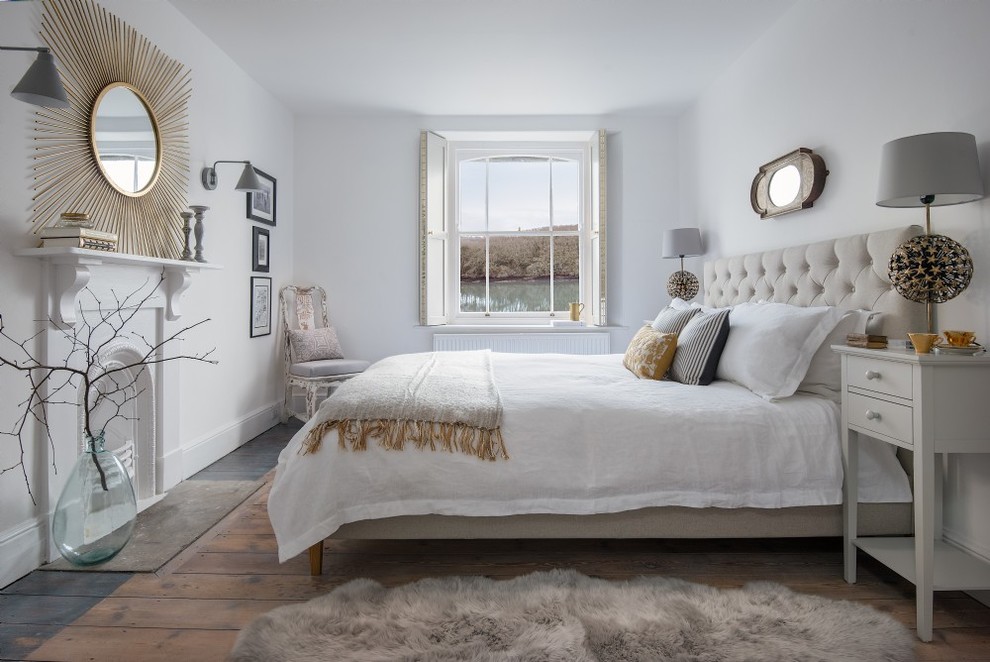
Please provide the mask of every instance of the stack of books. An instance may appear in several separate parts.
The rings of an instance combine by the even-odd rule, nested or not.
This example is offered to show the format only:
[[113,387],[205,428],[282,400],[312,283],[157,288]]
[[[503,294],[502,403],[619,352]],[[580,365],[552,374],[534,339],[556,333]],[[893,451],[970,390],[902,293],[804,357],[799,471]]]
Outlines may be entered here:
[[853,333],[847,335],[847,345],[851,346],[864,348],[885,349],[888,345],[888,341],[887,336],[883,335],[863,334]]
[[42,229],[39,234],[42,238],[41,248],[63,247],[80,248],[103,251],[116,251],[118,239],[116,234],[84,227],[55,226]]

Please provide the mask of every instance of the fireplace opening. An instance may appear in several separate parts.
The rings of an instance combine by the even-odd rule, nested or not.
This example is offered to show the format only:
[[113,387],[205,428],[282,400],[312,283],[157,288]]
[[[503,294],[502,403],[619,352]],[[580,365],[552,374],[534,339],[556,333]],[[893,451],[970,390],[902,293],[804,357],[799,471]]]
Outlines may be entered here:
[[[132,365],[141,361],[146,351],[130,341],[118,339],[102,349],[98,357],[103,373],[112,369],[111,375],[98,380],[91,386],[103,396],[91,416],[91,429],[95,432],[103,429],[106,450],[113,452],[123,463],[133,483],[139,511],[153,503],[161,492],[162,481],[157,460],[157,447],[155,418],[156,402],[154,365]],[[80,451],[85,450],[85,440],[81,434]]]

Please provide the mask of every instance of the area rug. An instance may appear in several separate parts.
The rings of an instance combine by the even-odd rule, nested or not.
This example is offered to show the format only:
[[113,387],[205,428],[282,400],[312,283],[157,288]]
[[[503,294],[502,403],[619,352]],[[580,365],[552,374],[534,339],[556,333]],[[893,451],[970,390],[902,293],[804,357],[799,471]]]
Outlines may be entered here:
[[63,559],[42,566],[41,570],[111,572],[155,572],[198,539],[263,485],[263,481],[219,480],[185,480],[169,490],[165,498],[139,513],[131,540],[117,556],[104,564],[88,567],[75,566]]
[[570,662],[604,662],[662,660],[718,662],[751,661],[905,661],[914,659],[912,633],[892,618],[865,605],[801,594],[770,582],[751,583],[738,590],[723,590],[673,579],[646,577],[620,582],[589,578],[571,570],[554,570],[503,581],[474,576],[428,579],[390,589],[368,579],[353,580],[325,596],[301,604],[280,607],[258,618],[242,631],[229,658],[232,662],[345,660],[359,662],[414,660],[425,662],[532,660]]

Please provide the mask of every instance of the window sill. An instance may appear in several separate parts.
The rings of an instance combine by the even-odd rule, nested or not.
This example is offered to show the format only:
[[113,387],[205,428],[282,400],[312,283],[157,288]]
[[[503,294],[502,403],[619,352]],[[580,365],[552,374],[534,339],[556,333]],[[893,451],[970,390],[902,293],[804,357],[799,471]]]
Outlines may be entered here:
[[583,333],[607,331],[611,329],[622,329],[627,327],[617,325],[597,326],[592,325],[580,326],[554,326],[545,323],[541,324],[488,324],[484,325],[452,324],[423,327],[432,329],[437,333],[498,333],[502,332],[507,333],[529,332],[544,333],[556,332],[575,333]]

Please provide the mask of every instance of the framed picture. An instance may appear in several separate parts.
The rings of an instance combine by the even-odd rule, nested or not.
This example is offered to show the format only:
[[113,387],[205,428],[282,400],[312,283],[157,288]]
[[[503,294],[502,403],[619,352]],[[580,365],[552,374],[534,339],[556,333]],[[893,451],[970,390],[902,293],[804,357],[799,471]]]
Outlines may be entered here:
[[251,277],[250,338],[268,335],[271,333],[271,301],[272,279],[268,277]]
[[276,211],[277,207],[276,184],[275,178],[256,168],[254,169],[265,188],[262,192],[250,192],[246,193],[247,207],[247,218],[274,226],[276,225]]
[[270,256],[269,243],[269,230],[254,226],[252,230],[252,271],[269,273],[269,260]]

